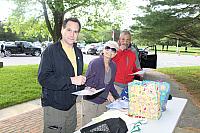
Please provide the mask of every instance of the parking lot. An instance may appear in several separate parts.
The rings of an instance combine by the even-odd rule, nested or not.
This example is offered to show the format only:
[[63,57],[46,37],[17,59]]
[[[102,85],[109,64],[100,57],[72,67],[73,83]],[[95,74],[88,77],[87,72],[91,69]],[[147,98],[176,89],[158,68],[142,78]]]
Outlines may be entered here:
[[[157,62],[157,68],[170,67],[188,66],[200,66],[200,56],[186,55],[168,54],[162,53],[158,53]],[[16,55],[9,57],[0,58],[0,61],[3,61],[3,65],[6,66],[24,65],[31,64],[39,64],[41,57],[39,57],[27,56],[22,54],[20,55]],[[85,55],[84,53],[84,63],[87,64],[93,59],[99,57],[96,55]]]

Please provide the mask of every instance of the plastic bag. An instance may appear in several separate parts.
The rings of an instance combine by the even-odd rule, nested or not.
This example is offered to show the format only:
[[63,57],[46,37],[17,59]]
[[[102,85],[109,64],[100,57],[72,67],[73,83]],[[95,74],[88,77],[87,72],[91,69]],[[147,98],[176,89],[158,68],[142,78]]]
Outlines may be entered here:
[[127,133],[128,129],[125,122],[120,118],[109,118],[111,119],[107,119],[103,121],[99,122],[84,128],[80,130],[81,132],[82,133]]

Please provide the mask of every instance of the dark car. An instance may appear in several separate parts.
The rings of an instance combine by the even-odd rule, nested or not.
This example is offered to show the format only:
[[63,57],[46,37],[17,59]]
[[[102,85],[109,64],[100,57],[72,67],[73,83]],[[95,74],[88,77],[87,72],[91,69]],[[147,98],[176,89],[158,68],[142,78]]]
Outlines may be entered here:
[[87,53],[93,55],[97,53],[97,46],[93,46],[95,47],[89,48]]
[[93,55],[97,54],[97,51],[98,47],[102,44],[100,43],[91,43],[93,44],[89,44],[85,46],[82,50],[83,53],[85,54],[89,54]]
[[156,45],[151,45],[153,46],[149,46],[143,49],[139,49],[139,57],[141,68],[151,68],[156,69],[157,67],[157,52]]
[[96,55],[100,54],[98,52],[98,48],[102,46],[103,45],[100,41],[100,43],[95,43],[91,44],[94,46],[92,48],[91,46],[88,50],[88,53],[92,55],[96,54]]
[[104,47],[104,45],[102,44],[98,46],[96,53],[98,55],[102,54]]
[[80,50],[84,49],[85,45],[84,43],[78,43],[76,44],[77,46]]
[[11,56],[13,54],[23,54],[35,56],[40,56],[41,52],[41,48],[31,45],[31,43],[30,42],[22,41],[15,41],[15,44],[13,45],[5,45],[5,52],[6,56]]

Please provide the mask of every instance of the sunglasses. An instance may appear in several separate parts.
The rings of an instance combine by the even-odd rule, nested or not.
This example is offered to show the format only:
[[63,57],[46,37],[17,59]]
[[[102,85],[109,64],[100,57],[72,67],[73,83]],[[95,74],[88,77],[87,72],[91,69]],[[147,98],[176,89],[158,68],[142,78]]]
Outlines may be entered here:
[[109,50],[114,53],[118,52],[117,51],[116,48],[112,48],[108,46],[106,46],[105,49],[106,50],[108,51]]

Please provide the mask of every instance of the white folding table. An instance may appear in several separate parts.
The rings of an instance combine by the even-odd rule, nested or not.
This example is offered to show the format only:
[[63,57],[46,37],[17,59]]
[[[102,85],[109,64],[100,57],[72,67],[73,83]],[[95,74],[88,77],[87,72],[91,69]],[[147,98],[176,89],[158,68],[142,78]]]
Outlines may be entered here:
[[[148,120],[147,124],[142,125],[141,129],[141,133],[173,133],[174,130],[177,124],[182,113],[187,102],[187,99],[180,98],[174,97],[173,96],[172,100],[168,100],[167,106],[167,110],[163,112],[161,118],[158,120]],[[80,133],[80,130],[79,130],[74,133]],[[89,125],[88,123],[86,126]]]

